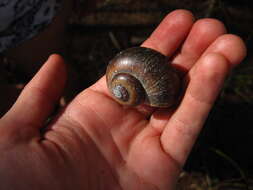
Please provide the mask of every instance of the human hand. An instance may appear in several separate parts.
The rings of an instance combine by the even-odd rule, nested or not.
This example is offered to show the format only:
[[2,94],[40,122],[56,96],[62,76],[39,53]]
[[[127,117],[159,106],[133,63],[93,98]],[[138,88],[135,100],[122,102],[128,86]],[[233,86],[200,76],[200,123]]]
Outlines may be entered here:
[[170,13],[142,46],[153,48],[170,57],[174,56],[173,63],[185,71],[182,77],[186,91],[178,107],[172,110],[160,109],[155,110],[144,106],[133,108],[124,107],[115,102],[109,95],[104,77],[92,86],[82,92],[67,106],[63,109],[49,125],[46,131],[42,130],[55,105],[61,96],[66,78],[66,71],[62,59],[56,55],[51,56],[46,63],[26,87],[12,108],[0,121],[0,149],[1,153],[0,162],[0,189],[96,189],[113,189],[142,190],[160,189],[166,190],[174,188],[179,174],[217,96],[226,76],[233,67],[241,62],[247,52],[245,46],[240,38],[234,35],[226,34],[226,30],[222,23],[213,19],[202,19],[195,22],[190,12],[183,10],[177,10]]

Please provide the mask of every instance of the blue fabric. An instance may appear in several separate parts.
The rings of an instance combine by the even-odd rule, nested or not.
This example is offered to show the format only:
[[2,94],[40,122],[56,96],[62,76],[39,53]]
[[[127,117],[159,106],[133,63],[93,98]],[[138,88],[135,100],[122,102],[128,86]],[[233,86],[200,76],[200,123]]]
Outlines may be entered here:
[[14,47],[20,43],[26,40],[31,38],[37,34],[47,26],[52,20],[61,4],[62,0],[0,0],[0,53],[4,51],[9,48]]

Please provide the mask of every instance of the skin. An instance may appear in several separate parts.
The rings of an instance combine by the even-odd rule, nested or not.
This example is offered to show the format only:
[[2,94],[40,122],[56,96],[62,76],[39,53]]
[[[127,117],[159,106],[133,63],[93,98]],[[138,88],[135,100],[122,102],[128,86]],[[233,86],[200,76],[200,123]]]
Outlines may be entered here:
[[0,189],[12,190],[21,189],[90,189],[163,190],[174,189],[177,179],[193,145],[223,84],[225,78],[232,68],[241,62],[247,53],[244,43],[238,36],[227,34],[224,26],[220,21],[212,19],[202,19],[195,22],[191,13],[185,10],[176,10],[167,15],[158,27],[143,44],[143,46],[155,49],[168,56],[173,57],[173,64],[182,70],[182,78],[185,88],[181,102],[176,108],[170,109],[155,110],[144,106],[133,108],[124,107],[115,102],[109,95],[104,77],[92,86],[82,92],[51,121],[46,130],[40,130],[45,127],[45,122],[52,112],[62,93],[66,79],[66,70],[63,59],[58,55],[52,55],[36,75],[25,88],[14,105],[0,120],[0,180],[1,178]]

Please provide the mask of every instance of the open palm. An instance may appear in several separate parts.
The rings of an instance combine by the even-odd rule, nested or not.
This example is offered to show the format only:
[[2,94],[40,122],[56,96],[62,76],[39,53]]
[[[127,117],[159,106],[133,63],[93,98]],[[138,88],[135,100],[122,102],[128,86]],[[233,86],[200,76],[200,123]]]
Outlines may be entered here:
[[142,46],[153,48],[170,57],[174,65],[182,70],[182,78],[185,88],[184,94],[181,102],[177,108],[167,109],[154,109],[147,106],[141,106],[134,108],[122,107],[109,96],[104,77],[92,86],[81,93],[52,120],[46,131],[42,130],[63,90],[66,78],[66,71],[61,57],[53,54],[38,73],[25,88],[17,101],[12,108],[0,121],[0,149],[1,153],[0,162],[0,189],[90,189],[163,190],[173,189],[181,169],[216,98],[226,76],[232,67],[241,62],[246,53],[245,47],[241,39],[235,35],[225,34],[226,30],[222,23],[213,19],[202,19],[195,22],[190,12],[183,10],[176,10],[168,15]]

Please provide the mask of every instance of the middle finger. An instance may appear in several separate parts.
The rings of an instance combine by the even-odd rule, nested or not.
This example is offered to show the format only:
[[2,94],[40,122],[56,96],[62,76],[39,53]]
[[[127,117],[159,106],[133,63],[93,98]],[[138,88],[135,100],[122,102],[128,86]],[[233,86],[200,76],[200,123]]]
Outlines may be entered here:
[[215,19],[205,18],[206,19],[201,19],[196,22],[193,26],[186,40],[182,46],[180,51],[175,57],[172,61],[173,63],[181,68],[185,71],[189,71],[196,61],[200,58],[202,54],[217,38],[225,33],[226,33],[226,29],[222,22],[219,22],[221,21]]

